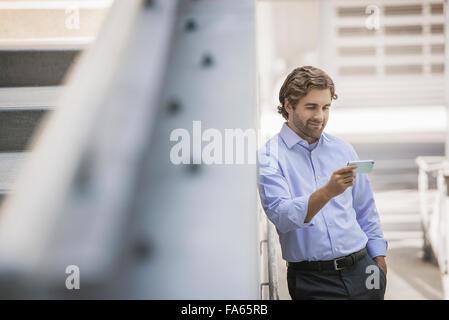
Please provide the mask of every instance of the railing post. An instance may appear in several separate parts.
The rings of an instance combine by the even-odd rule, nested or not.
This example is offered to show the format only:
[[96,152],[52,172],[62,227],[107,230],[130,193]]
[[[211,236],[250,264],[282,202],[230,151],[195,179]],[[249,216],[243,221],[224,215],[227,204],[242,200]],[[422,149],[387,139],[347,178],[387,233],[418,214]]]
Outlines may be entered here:
[[277,257],[277,253],[274,234],[275,233],[273,224],[271,222],[267,222],[267,227],[268,249],[268,268],[269,290],[269,300],[279,300],[278,285],[278,278]]
[[442,279],[444,299],[449,301],[449,265],[448,261],[449,253],[449,246],[448,242],[449,238],[448,236],[449,230],[448,218],[447,218],[449,207],[449,172],[445,172],[443,173],[445,192],[445,200],[444,211],[441,210],[439,224],[440,222],[439,233],[439,247],[440,245],[438,261]]
[[421,222],[422,220],[424,226],[427,226],[428,222],[428,215],[429,217],[427,206],[428,208],[428,199],[427,195],[428,191],[428,177],[426,172],[420,165],[419,169],[418,182],[418,187],[420,199],[420,208]]

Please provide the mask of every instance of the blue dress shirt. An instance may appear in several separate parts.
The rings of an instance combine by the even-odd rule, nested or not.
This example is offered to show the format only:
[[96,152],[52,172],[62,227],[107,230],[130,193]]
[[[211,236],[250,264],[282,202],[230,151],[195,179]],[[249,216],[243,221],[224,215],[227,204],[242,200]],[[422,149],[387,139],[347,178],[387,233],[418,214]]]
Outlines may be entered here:
[[341,194],[331,199],[309,222],[305,223],[310,195],[327,184],[334,171],[346,166],[348,161],[359,159],[353,147],[348,143],[324,132],[315,144],[310,145],[284,124],[279,134],[275,135],[262,147],[258,150],[258,187],[262,205],[270,221],[275,225],[281,245],[283,259],[290,262],[329,260],[353,253],[365,247],[371,257],[386,256],[387,242],[383,237],[379,217],[367,174],[357,174],[354,185],[348,188]]

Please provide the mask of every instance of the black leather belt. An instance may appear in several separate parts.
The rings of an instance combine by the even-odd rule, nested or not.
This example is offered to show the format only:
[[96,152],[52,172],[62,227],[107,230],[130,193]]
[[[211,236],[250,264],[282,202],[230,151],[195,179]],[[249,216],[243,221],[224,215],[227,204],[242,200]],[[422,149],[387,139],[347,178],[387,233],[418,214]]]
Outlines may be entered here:
[[358,261],[362,259],[367,253],[366,248],[364,248],[359,251],[349,255],[331,260],[323,261],[311,261],[291,262],[287,262],[287,266],[295,270],[307,270],[311,271],[332,270],[341,270],[353,265]]

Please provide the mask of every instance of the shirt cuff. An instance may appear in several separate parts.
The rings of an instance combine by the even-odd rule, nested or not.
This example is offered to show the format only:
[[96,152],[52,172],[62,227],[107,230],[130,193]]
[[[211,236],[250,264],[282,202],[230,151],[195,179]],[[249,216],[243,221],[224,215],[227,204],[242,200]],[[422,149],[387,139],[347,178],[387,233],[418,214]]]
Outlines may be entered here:
[[368,241],[366,247],[369,255],[372,259],[373,258],[377,256],[386,256],[386,252],[388,247],[388,242],[384,239],[373,239]]
[[[314,225],[313,220],[314,216],[309,222],[304,222],[305,218],[307,217],[308,207],[310,196],[310,195],[306,196],[303,196],[293,199],[294,207],[296,210],[291,214],[295,217],[291,220],[297,220],[296,217],[299,216],[299,221],[296,221],[296,223],[300,228],[313,226]],[[299,215],[297,214],[300,213]]]

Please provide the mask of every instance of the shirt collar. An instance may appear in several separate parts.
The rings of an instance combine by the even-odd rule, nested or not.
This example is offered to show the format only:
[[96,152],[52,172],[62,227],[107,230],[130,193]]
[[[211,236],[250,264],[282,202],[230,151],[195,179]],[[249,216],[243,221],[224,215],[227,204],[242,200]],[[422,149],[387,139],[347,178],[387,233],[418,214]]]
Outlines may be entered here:
[[[291,149],[295,144],[300,143],[304,143],[304,145],[309,145],[307,141],[303,139],[291,129],[289,127],[286,122],[285,122],[280,132],[280,135],[289,149]],[[321,144],[323,141],[329,141],[329,139],[323,131],[319,139],[317,146]]]

